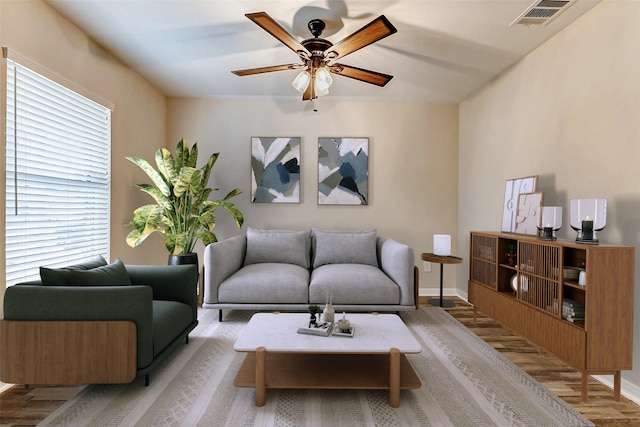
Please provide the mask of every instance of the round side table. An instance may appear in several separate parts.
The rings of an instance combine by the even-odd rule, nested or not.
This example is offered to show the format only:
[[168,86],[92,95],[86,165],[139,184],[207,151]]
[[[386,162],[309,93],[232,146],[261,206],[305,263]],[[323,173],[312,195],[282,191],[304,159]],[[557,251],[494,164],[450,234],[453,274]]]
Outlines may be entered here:
[[422,260],[434,263],[440,263],[440,295],[439,299],[435,298],[429,299],[428,303],[436,306],[449,308],[455,306],[455,303],[448,301],[443,301],[443,270],[444,264],[458,264],[463,262],[463,259],[455,256],[448,256],[436,255],[432,253],[422,253],[421,258]]

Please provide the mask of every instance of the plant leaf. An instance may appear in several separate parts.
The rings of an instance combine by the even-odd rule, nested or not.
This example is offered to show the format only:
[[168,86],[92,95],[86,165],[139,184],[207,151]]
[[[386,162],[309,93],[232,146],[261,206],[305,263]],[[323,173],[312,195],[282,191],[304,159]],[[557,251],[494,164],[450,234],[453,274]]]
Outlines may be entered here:
[[156,187],[150,184],[137,184],[136,186],[142,191],[148,194],[155,200],[157,204],[162,206],[163,209],[171,210],[172,206],[170,200]]
[[183,166],[186,166],[194,168],[197,166],[198,153],[198,149],[197,142],[195,142],[191,148],[191,152],[186,151],[184,154],[185,158],[183,160]]
[[137,157],[126,157],[126,159],[130,161],[139,167],[147,174],[154,184],[164,195],[168,197],[171,193],[170,189],[161,175],[145,160],[141,158]]
[[169,186],[174,186],[178,178],[180,168],[177,165],[175,161],[171,152],[164,148],[160,148],[156,153],[156,161],[159,169],[163,169],[165,172],[165,177]]

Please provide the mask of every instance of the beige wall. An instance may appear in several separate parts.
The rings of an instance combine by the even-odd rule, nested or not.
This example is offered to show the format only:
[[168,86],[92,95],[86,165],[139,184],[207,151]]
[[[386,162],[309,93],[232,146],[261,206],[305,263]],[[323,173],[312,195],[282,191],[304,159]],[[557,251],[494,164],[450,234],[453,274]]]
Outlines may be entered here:
[[[416,253],[416,264],[421,266],[420,253],[432,251],[433,233],[451,234],[456,238],[457,216],[457,167],[458,107],[454,105],[431,105],[399,103],[338,102],[328,98],[320,100],[318,113],[313,113],[303,101],[168,99],[168,136],[173,145],[183,136],[191,143],[198,140],[201,152],[222,152],[212,174],[211,185],[220,189],[216,197],[222,197],[232,188],[241,187],[245,193],[234,199],[246,217],[245,225],[257,228],[282,228],[301,229],[313,227],[351,229],[377,228],[379,234],[389,236],[411,245]],[[366,206],[317,206],[317,138],[324,136],[356,136],[369,138],[369,190],[370,204]],[[301,161],[301,204],[250,204],[250,140],[251,136],[298,136],[302,138]],[[218,217],[218,239],[245,232],[236,229],[228,215],[223,212]],[[425,289],[438,287],[438,271],[421,274],[421,287]],[[455,270],[444,275],[452,288],[455,282]]]
[[[606,0],[531,54],[482,90],[462,103],[460,109],[459,176],[459,246],[465,255],[469,253],[469,230],[500,230],[505,179],[538,174],[546,205],[564,206],[562,237],[576,238],[568,223],[568,199],[599,197],[608,198],[607,225],[600,237],[603,242],[640,246],[640,48],[640,2]],[[640,309],[635,318],[635,371],[624,373],[623,392],[640,388]],[[462,293],[467,291],[468,261],[459,267],[457,287]],[[638,285],[640,274],[636,274],[636,301],[640,300]],[[640,256],[640,250],[636,250],[636,261]]]
[[[135,166],[124,159],[127,155],[152,156],[156,148],[165,144],[166,97],[146,81],[89,39],[84,33],[39,0],[25,1],[1,0],[0,5],[0,43],[49,72],[49,77],[78,86],[115,106],[112,116],[112,187],[111,226],[111,259],[118,257],[129,263],[166,263],[166,251],[159,239],[157,245],[148,242],[145,249],[132,249],[125,244],[125,237],[129,229],[123,225],[131,219],[131,214],[136,207],[146,202],[145,195],[134,189],[133,184],[144,180],[144,176]],[[1,263],[4,269],[4,256]]]

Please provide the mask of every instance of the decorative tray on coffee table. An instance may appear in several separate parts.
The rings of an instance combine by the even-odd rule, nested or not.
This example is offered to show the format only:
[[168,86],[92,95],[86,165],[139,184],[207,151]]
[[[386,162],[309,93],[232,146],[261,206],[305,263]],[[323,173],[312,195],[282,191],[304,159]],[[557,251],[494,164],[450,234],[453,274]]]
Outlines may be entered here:
[[355,325],[352,323],[348,331],[341,331],[337,322],[335,322],[331,333],[332,336],[336,336],[353,337],[355,332]]

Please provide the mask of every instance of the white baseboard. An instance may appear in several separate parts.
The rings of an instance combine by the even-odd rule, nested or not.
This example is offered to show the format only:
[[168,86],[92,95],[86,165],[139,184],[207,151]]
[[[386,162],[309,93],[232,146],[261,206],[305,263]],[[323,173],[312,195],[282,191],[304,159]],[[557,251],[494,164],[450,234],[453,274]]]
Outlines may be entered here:
[[[621,380],[621,395],[627,398],[640,406],[640,386],[627,381],[623,377]],[[449,288],[447,289],[443,289],[443,296],[456,296],[468,302],[468,296],[467,292],[460,291],[459,289],[453,289]],[[613,375],[594,375],[591,377],[613,390]],[[440,295],[440,288],[426,288],[428,289],[421,288],[419,292],[419,296],[426,296],[431,297]]]
[[[640,406],[640,388],[639,386],[629,382],[622,378],[621,381],[621,395],[627,398]],[[613,391],[614,383],[613,379],[613,375],[594,375],[591,377],[598,381],[604,385],[612,389],[612,393]]]
[[[455,296],[460,298],[464,300],[464,301],[468,301],[468,294],[457,289],[446,288],[448,289],[443,289],[443,296]],[[431,297],[436,297],[440,295],[440,288],[420,288],[418,296]]]

